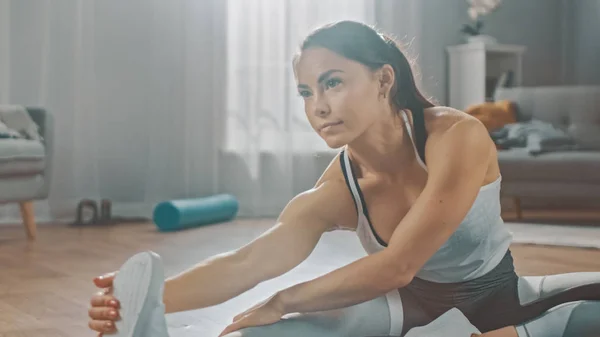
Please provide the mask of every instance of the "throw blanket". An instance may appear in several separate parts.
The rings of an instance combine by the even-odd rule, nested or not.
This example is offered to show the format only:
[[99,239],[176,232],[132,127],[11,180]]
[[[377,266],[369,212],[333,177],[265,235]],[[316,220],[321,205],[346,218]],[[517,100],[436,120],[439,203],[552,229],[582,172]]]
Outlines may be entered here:
[[517,147],[526,148],[530,154],[535,155],[551,152],[577,150],[579,148],[576,141],[564,131],[549,123],[539,120],[534,119],[529,121],[508,124],[498,130],[491,132],[490,135],[498,147],[502,149],[507,149]]
[[38,125],[31,119],[31,117],[27,111],[23,106],[15,105],[0,105],[0,138],[24,138],[32,140],[40,141],[41,137],[39,133]]
[[465,111],[466,113],[480,120],[485,126],[489,132],[491,132],[499,129],[505,125],[517,122],[517,114],[515,105],[511,101],[505,100],[500,100],[502,101],[486,102],[469,106]]

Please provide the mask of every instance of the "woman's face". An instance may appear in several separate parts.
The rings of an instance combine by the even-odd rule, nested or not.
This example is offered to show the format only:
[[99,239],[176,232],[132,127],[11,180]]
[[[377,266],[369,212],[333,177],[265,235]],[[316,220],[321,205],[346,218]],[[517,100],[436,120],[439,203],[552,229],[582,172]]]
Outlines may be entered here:
[[379,76],[360,63],[345,58],[324,48],[312,48],[303,51],[295,67],[295,73],[298,86],[298,91],[304,101],[306,115],[312,127],[325,141],[332,148],[338,148],[352,142],[382,116],[383,106],[387,100],[383,99],[383,91]]

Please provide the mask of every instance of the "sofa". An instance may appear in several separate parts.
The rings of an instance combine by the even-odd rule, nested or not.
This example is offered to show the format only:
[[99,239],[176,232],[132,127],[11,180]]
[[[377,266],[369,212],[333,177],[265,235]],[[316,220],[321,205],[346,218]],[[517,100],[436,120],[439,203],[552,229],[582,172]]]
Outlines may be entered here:
[[[21,123],[24,119],[34,126],[34,130],[39,136],[31,137],[20,136],[19,130],[10,129],[10,123],[6,122],[5,118],[15,106],[0,106],[0,122],[4,132],[0,132],[0,203],[19,203],[22,218],[28,239],[33,240],[36,236],[36,225],[33,206],[33,201],[37,200],[46,199],[49,193],[53,147],[53,120],[51,114],[43,108],[31,107],[21,107],[22,112],[27,112],[19,117]],[[7,126],[12,135],[6,132]]]
[[541,87],[526,87],[498,88],[494,95],[494,101],[511,101],[515,106],[518,123],[537,121],[547,122],[573,140],[575,145],[565,149],[555,149],[533,155],[526,146],[498,150],[498,157],[502,178],[502,195],[513,199],[518,218],[522,218],[521,200],[525,198],[574,198],[587,201],[596,199],[600,203],[600,86],[543,86]]

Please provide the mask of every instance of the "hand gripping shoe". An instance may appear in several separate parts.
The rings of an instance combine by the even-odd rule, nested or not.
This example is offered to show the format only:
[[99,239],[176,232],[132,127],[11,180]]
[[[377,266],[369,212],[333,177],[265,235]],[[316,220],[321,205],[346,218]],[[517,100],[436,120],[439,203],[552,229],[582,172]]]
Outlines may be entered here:
[[167,326],[164,311],[164,305],[162,301],[164,284],[164,272],[160,257],[152,252],[143,252],[133,256],[125,262],[118,272],[113,282],[113,294],[120,302],[120,313],[121,319],[115,322],[117,332],[110,336],[119,337],[168,337]]

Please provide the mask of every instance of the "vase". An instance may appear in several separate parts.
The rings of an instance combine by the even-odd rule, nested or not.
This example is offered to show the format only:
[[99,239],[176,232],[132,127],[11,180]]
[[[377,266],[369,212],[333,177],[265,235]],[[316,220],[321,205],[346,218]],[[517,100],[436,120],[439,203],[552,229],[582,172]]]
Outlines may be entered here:
[[493,45],[498,43],[496,38],[493,37],[488,35],[481,34],[479,35],[472,35],[467,37],[467,43],[472,44],[478,44],[482,43],[485,45]]

